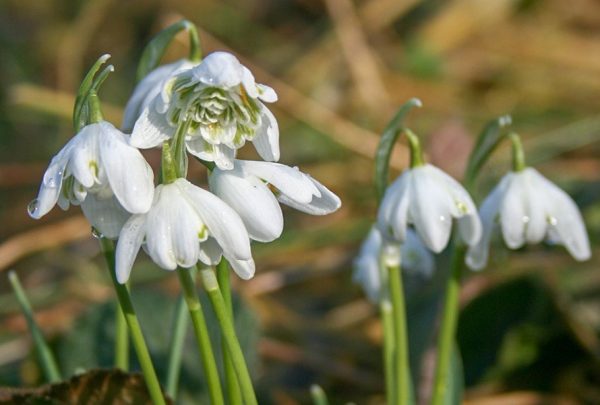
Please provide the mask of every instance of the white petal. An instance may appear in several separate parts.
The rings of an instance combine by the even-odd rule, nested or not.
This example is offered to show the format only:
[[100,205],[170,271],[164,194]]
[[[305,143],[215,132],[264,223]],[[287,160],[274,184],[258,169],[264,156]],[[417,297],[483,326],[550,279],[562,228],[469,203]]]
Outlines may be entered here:
[[252,141],[260,157],[267,161],[278,161],[280,157],[279,138],[279,130],[277,120],[270,111],[263,104],[261,111],[261,126],[257,129],[256,134]]
[[569,252],[576,260],[581,261],[588,260],[591,256],[590,244],[583,219],[577,206],[570,196],[536,171],[535,170],[532,174],[542,186],[548,202],[548,220],[551,224],[555,232],[560,239],[560,243],[564,245]]
[[379,260],[381,252],[382,240],[381,234],[376,227],[373,226],[367,237],[361,246],[358,257],[354,260],[354,264],[353,282],[361,284],[369,299],[373,302],[379,302],[381,286],[381,274],[379,266]]
[[195,79],[207,85],[217,87],[230,88],[241,84],[243,72],[242,66],[237,59],[232,54],[225,52],[213,52],[205,57],[199,65],[192,69],[192,73]]
[[458,218],[458,226],[461,237],[467,245],[473,245],[478,242],[481,237],[482,231],[481,222],[477,214],[477,210],[473,201],[468,193],[460,183],[437,167],[430,165],[425,165],[428,171],[439,178],[446,188],[455,204],[451,205],[451,212],[454,217]]
[[235,164],[246,173],[253,175],[271,184],[290,199],[294,200],[298,203],[303,204],[307,204],[311,202],[314,195],[319,195],[320,193],[318,189],[311,179],[297,169],[282,164],[269,162],[251,161],[236,160]]
[[132,213],[145,213],[150,209],[153,199],[154,187],[152,169],[138,150],[128,144],[124,135],[109,123],[103,122],[103,132],[99,140],[101,159],[110,185],[117,198],[126,210]]
[[170,77],[180,70],[192,67],[193,65],[190,61],[183,59],[172,63],[160,66],[152,71],[137,84],[126,106],[123,119],[122,130],[129,133],[133,128],[142,111],[149,106],[153,99],[160,94],[162,87],[169,77]]
[[261,84],[257,84],[258,92],[259,93],[258,98],[263,101],[269,103],[276,102],[278,98],[276,93],[271,87]]
[[485,199],[481,205],[479,213],[482,223],[483,230],[481,239],[474,245],[469,247],[466,257],[466,263],[472,270],[481,270],[486,266],[488,258],[490,241],[494,230],[496,227],[496,221],[501,204],[508,185],[513,175],[510,173],[504,176],[500,182]]
[[173,201],[180,198],[178,190],[174,189],[172,184],[167,185],[159,185],[155,191],[155,199],[151,211],[147,214],[146,229],[146,249],[153,261],[163,269],[172,270],[176,269],[177,264],[171,231],[172,223],[173,205]]
[[143,149],[152,148],[160,145],[165,141],[171,138],[175,132],[175,128],[171,127],[166,120],[165,115],[157,112],[153,103],[144,109],[137,120],[134,126],[129,142],[132,146]]
[[218,168],[225,170],[229,170],[233,169],[236,150],[230,148],[225,145],[214,145],[214,161]]
[[312,200],[307,204],[301,204],[283,194],[279,195],[278,199],[280,202],[298,210],[313,215],[324,215],[329,214],[337,210],[341,207],[341,201],[338,196],[333,193],[320,183],[312,178],[308,175],[306,175],[312,182],[320,192],[320,196],[313,196]]
[[409,230],[406,236],[406,241],[400,247],[402,262],[402,270],[408,273],[418,275],[424,277],[431,277],[435,269],[435,260],[433,255],[426,247],[415,231]]
[[244,178],[240,169],[236,167],[232,170],[224,171],[216,168],[209,178],[210,189],[220,198],[235,210],[240,216],[251,238],[261,242],[269,242],[279,238],[283,229],[283,215],[276,199],[266,185],[257,178],[251,176]]
[[141,246],[146,230],[145,224],[146,220],[146,215],[132,215],[124,225],[120,233],[116,249],[115,263],[116,269],[116,276],[119,283],[123,284],[128,281],[133,264]]
[[511,249],[517,249],[523,246],[525,242],[525,228],[528,217],[525,205],[525,201],[530,197],[530,193],[535,193],[535,190],[530,190],[530,185],[527,184],[526,179],[523,172],[513,173],[510,181],[507,185],[505,194],[500,206],[500,221],[504,240],[507,246]]
[[224,255],[231,265],[233,269],[239,277],[245,280],[251,279],[255,273],[255,264],[252,258],[245,260],[240,260],[226,254]]
[[377,225],[380,231],[388,237],[392,237],[401,242],[405,241],[406,230],[408,219],[408,208],[410,191],[409,186],[410,171],[408,169],[400,176],[387,188],[378,213]]
[[118,236],[124,223],[128,220],[131,214],[126,211],[113,196],[106,198],[101,198],[97,195],[89,192],[81,205],[82,211],[88,220],[97,231],[105,237],[111,239],[116,239]]
[[427,247],[436,253],[441,252],[446,246],[448,242],[452,225],[451,208],[454,204],[454,202],[442,183],[435,177],[430,175],[427,170],[422,170],[426,167],[421,167],[410,170],[413,172],[409,179],[410,194],[409,196],[410,200],[408,209],[409,215],[409,220],[413,223],[419,235]]
[[216,196],[209,192],[193,185],[184,179],[178,179],[173,184],[177,185],[184,192],[186,197],[190,199],[195,210],[202,221],[207,227],[211,236],[215,238],[223,250],[225,254],[238,259],[245,260],[251,259],[251,254],[249,238],[243,223],[238,214],[230,207]]
[[250,71],[244,66],[242,66],[242,83],[249,97],[256,99],[259,95],[259,90],[256,85],[254,77]]
[[210,237],[208,239],[200,244],[199,260],[206,265],[213,266],[219,263],[221,259],[222,255],[222,250],[217,241],[214,238]]
[[527,220],[525,228],[525,235],[527,242],[533,244],[539,243],[546,237],[548,225],[547,216],[547,205],[552,202],[552,197],[546,193],[544,182],[540,182],[537,176],[542,176],[531,168],[526,168],[523,173],[524,179],[528,185],[530,192],[525,200]]
[[198,262],[200,249],[199,240],[199,235],[205,230],[204,226],[194,208],[190,203],[183,195],[178,188],[179,194],[176,199],[171,200],[170,231],[170,236],[172,241],[173,251],[178,266],[186,268],[190,268]]
[[87,188],[91,188],[98,180],[99,174],[101,169],[101,165],[98,147],[98,142],[99,138],[102,134],[102,125],[98,123],[85,126],[76,136],[78,143],[74,144],[68,166],[70,171],[80,184]]

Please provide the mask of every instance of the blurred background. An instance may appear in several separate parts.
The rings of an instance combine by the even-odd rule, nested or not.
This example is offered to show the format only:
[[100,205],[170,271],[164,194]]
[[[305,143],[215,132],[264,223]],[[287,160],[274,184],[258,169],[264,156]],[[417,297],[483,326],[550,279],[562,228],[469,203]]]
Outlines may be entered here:
[[[72,135],[71,118],[73,95],[87,69],[101,54],[110,53],[116,69],[100,91],[105,117],[118,125],[134,84],[137,59],[153,34],[184,17],[198,24],[204,51],[229,50],[253,71],[258,81],[274,87],[280,99],[272,108],[281,128],[282,163],[299,166],[341,196],[344,207],[328,217],[313,217],[285,209],[285,234],[274,243],[253,245],[258,274],[249,282],[234,281],[240,307],[237,323],[250,357],[262,404],[308,404],[310,384],[321,383],[334,404],[352,401],[358,404],[382,404],[381,330],[376,309],[352,281],[352,261],[376,214],[372,158],[382,129],[400,104],[419,96],[425,107],[410,112],[409,126],[422,137],[429,160],[459,179],[475,137],[489,119],[511,113],[514,128],[524,139],[528,162],[571,194],[582,210],[593,246],[592,260],[578,264],[560,247],[532,246],[513,253],[496,244],[487,271],[465,275],[458,341],[462,354],[468,404],[600,404],[600,280],[598,243],[600,235],[600,3],[593,0],[429,0],[276,0],[226,1],[4,0],[0,5],[0,273],[0,385],[35,386],[43,382],[26,325],[8,285],[5,271],[15,268],[27,290],[39,321],[67,377],[77,370],[112,365],[113,291],[96,241],[77,207],[65,212],[57,208],[39,222],[28,218],[25,207],[35,196],[48,161]],[[133,273],[132,293],[161,373],[168,353],[169,328],[179,285],[171,273],[158,269],[141,253]],[[407,281],[414,371],[419,377],[418,391],[428,393],[432,374],[432,338],[445,275],[443,254],[434,278]],[[191,337],[182,377],[181,403],[196,403],[204,395],[196,352]],[[509,168],[509,149],[504,145],[497,150],[480,177],[474,197],[479,203]],[[170,47],[164,61],[173,61],[188,54],[185,35]],[[407,164],[406,149],[399,145],[393,158],[394,176]],[[191,163],[190,176],[198,184],[207,184],[203,167]],[[151,150],[146,155],[156,168],[159,156]],[[253,147],[245,147],[240,156],[254,158]]]

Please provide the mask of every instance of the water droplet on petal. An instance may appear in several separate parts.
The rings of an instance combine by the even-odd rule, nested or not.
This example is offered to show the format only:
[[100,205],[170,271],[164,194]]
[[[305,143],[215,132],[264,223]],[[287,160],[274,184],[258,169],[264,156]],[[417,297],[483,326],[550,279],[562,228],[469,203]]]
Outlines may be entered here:
[[34,199],[28,204],[27,209],[28,213],[30,216],[34,216],[39,207],[39,203],[38,199]]
[[63,170],[57,172],[54,176],[45,177],[44,180],[44,186],[48,187],[49,188],[57,188],[62,181],[63,174]]
[[445,216],[441,215],[440,214],[439,220],[442,222],[446,221],[447,219]]
[[96,238],[96,239],[100,239],[104,237],[104,236],[99,230],[94,227],[92,227],[91,230],[92,236]]
[[523,224],[524,223],[529,223],[530,221],[530,217],[525,215],[525,216],[522,217]]

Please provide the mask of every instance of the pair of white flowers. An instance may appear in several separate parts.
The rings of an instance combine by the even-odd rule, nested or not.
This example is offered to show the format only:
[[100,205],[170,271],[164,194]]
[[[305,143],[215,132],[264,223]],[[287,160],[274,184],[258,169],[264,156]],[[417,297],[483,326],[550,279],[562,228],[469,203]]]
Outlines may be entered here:
[[[382,256],[389,256],[391,248],[403,259],[402,267],[409,269],[420,269],[420,273],[429,274],[433,265],[429,256],[423,253],[425,247],[435,253],[441,252],[448,243],[454,218],[461,238],[468,247],[466,263],[471,269],[478,270],[484,268],[487,262],[490,241],[494,231],[499,225],[506,245],[512,249],[518,249],[526,243],[538,243],[545,240],[551,243],[563,245],[577,261],[587,260],[591,255],[589,241],[581,215],[575,203],[567,194],[532,168],[508,173],[484,201],[478,213],[469,194],[458,182],[434,166],[426,164],[406,170],[386,191],[378,213],[377,229],[371,231],[355,262],[355,280],[362,284],[368,296],[372,299],[379,296],[378,290],[381,284],[379,267]],[[403,250],[421,252],[407,257]],[[413,225],[418,237],[408,228],[409,223]]]
[[[117,279],[126,283],[139,248],[143,246],[153,260],[162,268],[172,270],[178,266],[191,267],[198,261],[214,266],[223,255],[228,259],[239,276],[245,279],[252,277],[255,270],[250,247],[250,239],[264,242],[275,240],[283,230],[283,218],[279,202],[314,215],[324,215],[336,210],[342,205],[338,197],[321,184],[297,169],[273,162],[279,159],[279,134],[276,120],[263,103],[276,101],[277,96],[271,88],[256,83],[251,73],[232,54],[217,52],[209,55],[197,66],[185,60],[157,68],[138,84],[126,108],[123,129],[134,129],[129,137],[106,121],[89,124],[76,134],[52,160],[46,172],[37,198],[29,207],[30,216],[39,218],[49,212],[57,202],[64,210],[71,204],[80,205],[91,224],[106,238],[119,238],[116,254]],[[182,178],[154,187],[153,172],[138,149],[155,147],[172,138],[178,130],[184,130],[187,151],[206,161],[214,161],[217,167],[209,175],[210,192],[194,185]],[[260,155],[269,162],[235,160],[236,151],[248,140],[252,141]]]

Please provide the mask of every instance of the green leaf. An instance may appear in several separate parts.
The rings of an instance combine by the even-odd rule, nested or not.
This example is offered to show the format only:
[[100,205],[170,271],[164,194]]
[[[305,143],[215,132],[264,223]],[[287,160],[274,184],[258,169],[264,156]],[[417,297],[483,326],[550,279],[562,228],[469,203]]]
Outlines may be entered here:
[[136,79],[139,83],[148,73],[157,67],[163,55],[175,36],[181,31],[186,30],[190,33],[190,60],[201,60],[201,54],[196,27],[194,24],[187,20],[181,20],[158,33],[148,44],[144,50],[140,59],[136,75]]
[[110,54],[105,54],[100,57],[97,60],[87,73],[80,85],[75,101],[73,113],[73,123],[74,129],[77,133],[85,124],[85,115],[85,102],[89,92],[93,87],[95,81],[94,78],[101,66],[110,58]]
[[412,98],[399,108],[397,112],[384,131],[378,146],[375,159],[375,184],[377,197],[379,201],[383,198],[388,181],[389,162],[395,142],[403,127],[403,120],[407,113],[414,107],[420,107],[422,104],[420,100],[416,98]]
[[493,151],[506,135],[508,133],[503,129],[510,125],[512,121],[510,115],[504,115],[489,122],[484,128],[478,137],[477,142],[469,157],[464,179],[467,189],[471,189],[478,173]]
[[[141,405],[152,403],[143,378],[140,373],[126,373],[118,369],[96,369],[75,376],[65,381],[36,388],[0,388],[0,404],[46,405],[73,404],[87,404],[91,405],[110,404],[120,405],[131,404],[137,404]],[[167,405],[173,403],[170,399],[166,398]]]
[[444,405],[458,405],[462,403],[462,399],[464,388],[464,382],[462,362],[458,345],[455,343],[451,356],[450,365],[450,373],[448,374],[451,381],[448,385],[450,389],[447,393],[444,399]]

